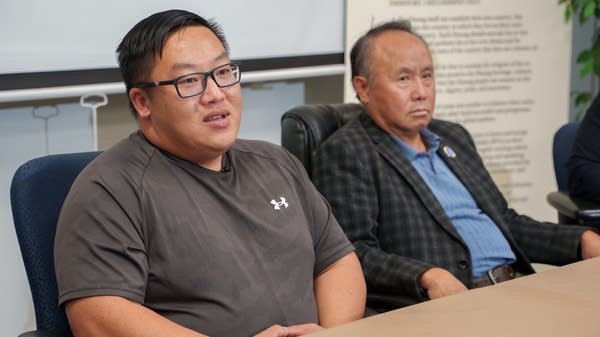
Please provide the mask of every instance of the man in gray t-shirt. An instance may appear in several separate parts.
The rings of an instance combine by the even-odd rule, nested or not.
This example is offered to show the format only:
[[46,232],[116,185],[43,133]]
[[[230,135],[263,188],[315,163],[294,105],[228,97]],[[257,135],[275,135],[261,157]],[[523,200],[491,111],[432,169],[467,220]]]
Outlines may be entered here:
[[75,336],[101,335],[114,336],[296,336],[363,317],[365,297],[364,279],[352,246],[342,232],[327,203],[311,184],[300,163],[282,148],[265,142],[236,140],[241,114],[240,70],[237,64],[230,62],[225,39],[217,25],[189,12],[174,10],[155,14],[137,24],[125,37],[118,48],[119,62],[139,130],[98,157],[77,178],[61,211],[55,243],[55,260],[60,302],[65,308]]

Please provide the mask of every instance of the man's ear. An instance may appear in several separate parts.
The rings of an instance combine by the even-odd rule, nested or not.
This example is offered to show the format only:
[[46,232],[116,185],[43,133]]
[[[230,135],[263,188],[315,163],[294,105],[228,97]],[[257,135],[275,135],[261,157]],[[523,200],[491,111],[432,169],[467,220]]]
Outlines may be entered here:
[[151,115],[151,110],[149,104],[149,100],[148,93],[144,90],[140,88],[131,88],[129,92],[129,98],[132,103],[138,114],[138,118],[149,118]]
[[368,103],[369,101],[369,85],[368,80],[366,77],[362,76],[354,76],[352,80],[353,86],[358,97],[360,101],[364,103]]

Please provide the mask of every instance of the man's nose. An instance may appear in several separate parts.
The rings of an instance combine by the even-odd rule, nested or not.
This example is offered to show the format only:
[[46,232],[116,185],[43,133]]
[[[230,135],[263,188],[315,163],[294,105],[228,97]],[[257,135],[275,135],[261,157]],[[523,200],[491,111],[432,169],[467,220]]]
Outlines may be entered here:
[[209,101],[220,100],[224,98],[224,94],[221,88],[217,85],[215,81],[212,77],[208,77],[206,81],[206,87],[204,92],[202,93],[201,98]]
[[413,99],[417,100],[421,100],[425,98],[427,94],[427,85],[420,79],[419,79],[415,81],[412,94],[413,95]]

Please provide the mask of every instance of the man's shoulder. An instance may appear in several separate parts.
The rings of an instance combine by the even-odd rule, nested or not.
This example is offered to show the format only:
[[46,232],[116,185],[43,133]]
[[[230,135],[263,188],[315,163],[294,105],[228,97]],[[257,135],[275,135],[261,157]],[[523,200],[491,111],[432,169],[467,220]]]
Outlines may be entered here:
[[454,122],[446,120],[434,118],[427,127],[433,130],[435,129],[443,131],[444,130],[463,130],[465,129],[461,124]]
[[148,164],[157,149],[148,142],[143,137],[139,132],[135,132],[103,152],[88,165],[81,174],[95,180],[97,179],[107,182],[113,181],[116,183],[125,175],[129,176],[136,175],[137,170],[142,175],[143,170],[148,167]]
[[247,165],[252,165],[258,161],[267,161],[286,168],[289,170],[296,170],[302,165],[297,158],[281,146],[276,144],[260,140],[237,139],[230,151],[231,151],[232,155],[240,159],[238,162]]
[[340,143],[345,144],[349,146],[358,145],[363,142],[367,137],[367,132],[365,126],[366,120],[369,116],[364,113],[361,113],[355,118],[349,121],[331,134],[328,138],[324,140],[322,145],[331,145]]
[[235,152],[252,156],[275,157],[286,156],[286,151],[281,146],[265,141],[259,140],[241,139],[237,139],[231,149]]
[[445,120],[437,119],[433,119],[427,127],[428,129],[441,137],[446,139],[450,138],[451,139],[458,137],[460,138],[466,135],[470,136],[468,132],[465,127],[458,123]]

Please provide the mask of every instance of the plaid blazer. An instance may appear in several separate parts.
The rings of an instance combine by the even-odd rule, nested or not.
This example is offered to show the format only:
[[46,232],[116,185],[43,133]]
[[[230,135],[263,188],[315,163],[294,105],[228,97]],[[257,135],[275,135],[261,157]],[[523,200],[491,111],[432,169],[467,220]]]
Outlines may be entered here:
[[[362,265],[368,287],[368,306],[377,310],[388,310],[427,300],[426,293],[419,287],[418,278],[427,268],[438,267],[446,269],[471,288],[472,278],[471,259],[469,250],[432,192],[392,138],[375,124],[364,112],[327,139],[314,155],[313,182],[330,203],[334,213],[349,238],[354,244]],[[517,257],[514,269],[524,274],[534,273],[529,261],[562,265],[578,260],[580,236],[586,228],[538,222],[511,209],[490,176],[477,152],[470,134],[461,125],[434,119],[427,128],[441,137],[439,154],[469,191],[479,206],[497,225],[507,239]],[[447,146],[454,150],[456,157],[447,156],[442,149]]]

